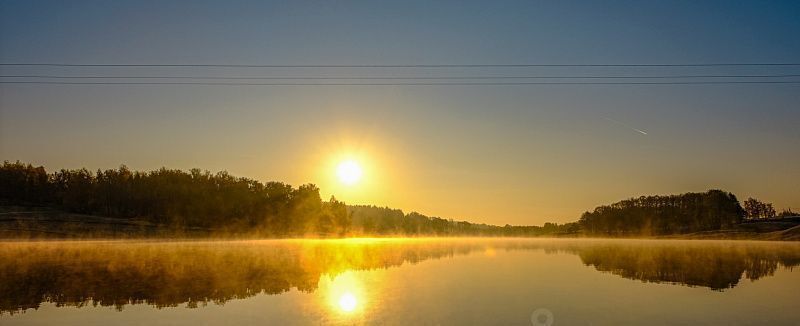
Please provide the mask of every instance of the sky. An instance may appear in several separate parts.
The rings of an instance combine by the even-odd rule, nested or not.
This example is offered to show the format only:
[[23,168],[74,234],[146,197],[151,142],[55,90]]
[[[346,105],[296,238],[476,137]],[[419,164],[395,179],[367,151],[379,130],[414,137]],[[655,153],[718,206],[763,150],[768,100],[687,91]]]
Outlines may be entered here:
[[[800,208],[800,84],[634,85],[480,85],[300,86],[98,85],[5,84],[0,84],[0,160],[29,162],[53,170],[64,168],[109,169],[124,165],[137,170],[198,168],[268,181],[318,184],[325,199],[332,195],[351,204],[374,204],[448,218],[503,225],[574,221],[596,206],[643,195],[724,189],[744,200],[750,196],[774,203],[777,208]],[[667,64],[772,62],[800,64],[800,2],[790,1],[305,1],[0,1],[0,63],[341,65],[500,64]],[[206,76],[410,76],[685,75],[800,74],[800,66],[376,68],[65,67],[0,66],[1,75]],[[357,161],[364,173],[360,182],[349,187],[336,180],[336,164],[346,159]]]

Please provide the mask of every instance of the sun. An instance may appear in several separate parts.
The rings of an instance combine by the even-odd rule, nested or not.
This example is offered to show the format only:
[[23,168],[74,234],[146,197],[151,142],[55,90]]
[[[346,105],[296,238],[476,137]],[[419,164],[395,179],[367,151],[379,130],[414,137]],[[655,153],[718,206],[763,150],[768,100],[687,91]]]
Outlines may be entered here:
[[362,170],[360,166],[356,161],[351,160],[341,161],[337,167],[337,175],[339,179],[343,184],[348,185],[353,185],[359,182],[362,176]]
[[357,301],[355,296],[351,293],[350,292],[346,292],[339,298],[339,302],[338,303],[341,310],[345,312],[349,312],[353,311],[356,307],[357,305]]

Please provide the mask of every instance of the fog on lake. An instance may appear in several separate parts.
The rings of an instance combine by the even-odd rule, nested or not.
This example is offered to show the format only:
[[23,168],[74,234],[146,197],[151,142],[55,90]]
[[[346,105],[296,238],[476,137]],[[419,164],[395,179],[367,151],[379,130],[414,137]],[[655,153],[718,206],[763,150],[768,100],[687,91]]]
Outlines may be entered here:
[[321,323],[368,324],[593,324],[793,324],[800,320],[796,307],[800,297],[800,274],[793,268],[800,264],[800,244],[745,241],[555,239],[418,239],[271,240],[243,241],[56,241],[0,243],[0,321],[3,325],[64,323],[71,324],[317,324]]

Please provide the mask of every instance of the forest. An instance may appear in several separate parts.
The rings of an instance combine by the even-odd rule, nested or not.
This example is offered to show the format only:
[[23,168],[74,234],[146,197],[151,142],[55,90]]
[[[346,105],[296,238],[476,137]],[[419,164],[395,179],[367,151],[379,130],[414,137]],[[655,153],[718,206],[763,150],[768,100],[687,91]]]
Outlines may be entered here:
[[0,167],[0,205],[49,207],[73,213],[146,221],[178,230],[193,228],[212,232],[271,237],[317,236],[328,237],[355,236],[495,236],[517,237],[538,236],[645,236],[679,234],[716,230],[729,229],[744,221],[798,215],[788,209],[776,214],[772,205],[748,197],[743,208],[733,194],[719,190],[663,196],[644,196],[597,207],[593,211],[584,213],[577,222],[561,224],[546,223],[542,226],[499,226],[426,216],[416,212],[405,213],[399,209],[360,205],[348,205],[332,196],[327,202],[321,199],[319,189],[313,183],[296,187],[280,182],[261,182],[251,179],[233,176],[224,171],[215,173],[195,169],[184,171],[164,168],[147,172],[132,171],[123,165],[118,168],[91,172],[86,169],[62,170],[49,173],[42,166],[6,161]]
[[358,205],[348,206],[352,223],[353,233],[367,235],[429,235],[444,236],[453,235],[476,236],[520,236],[565,235],[575,235],[580,231],[577,223],[558,224],[546,222],[543,226],[515,226],[509,225],[501,226],[471,223],[466,221],[457,221],[436,217],[429,217],[416,212],[404,214],[402,210],[385,207]]
[[333,197],[326,201],[321,200],[318,187],[310,183],[296,188],[280,182],[261,182],[251,179],[232,176],[226,172],[211,173],[194,168],[188,172],[164,168],[148,172],[131,171],[124,165],[117,169],[99,170],[93,173],[85,169],[69,170],[63,169],[49,174],[44,168],[22,163],[5,161],[0,169],[0,201],[10,205],[54,207],[68,212],[131,219],[139,219],[177,229],[200,228],[229,233],[276,237],[305,236],[395,235],[412,236],[531,236],[579,231],[576,223],[560,225],[548,223],[543,226],[496,226],[430,217],[414,212],[406,214],[399,210],[369,206],[349,206]]
[[649,235],[680,234],[703,231],[717,230],[729,228],[741,222],[745,214],[735,195],[719,190],[710,190],[704,193],[687,193],[678,195],[658,196],[645,196],[625,200],[609,205],[599,206],[591,212],[585,212],[578,221],[585,233],[599,235]]
[[263,183],[250,179],[232,176],[226,172],[211,173],[194,169],[187,172],[163,168],[148,172],[131,171],[126,166],[93,173],[85,169],[71,170],[62,169],[53,173],[47,173],[43,167],[35,167],[29,164],[4,162],[0,172],[0,198],[10,204],[58,207],[68,212],[124,218],[139,218],[153,223],[169,225],[177,229],[188,227],[206,228],[232,232],[243,231],[269,236],[288,236],[314,233],[334,235],[342,235],[348,232],[349,222],[345,204],[332,197],[329,201],[322,201],[317,187],[311,184],[303,185],[296,188],[280,182]]

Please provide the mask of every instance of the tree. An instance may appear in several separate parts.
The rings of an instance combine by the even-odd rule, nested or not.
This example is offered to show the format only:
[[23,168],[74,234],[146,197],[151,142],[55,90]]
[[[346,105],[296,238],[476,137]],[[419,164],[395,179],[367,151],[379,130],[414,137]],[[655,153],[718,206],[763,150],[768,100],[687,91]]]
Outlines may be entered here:
[[656,234],[666,234],[685,233],[709,230],[716,230],[730,227],[740,222],[745,213],[734,195],[718,190],[710,190],[704,193],[687,193],[678,195],[662,196],[644,196],[621,201],[610,205],[600,206],[593,211],[584,213],[579,220],[582,229],[589,234],[616,235],[628,235],[632,236]]
[[776,216],[776,212],[772,204],[763,202],[753,198],[748,198],[744,203],[744,208],[746,213],[746,217],[750,219],[763,218],[771,218]]
[[321,201],[318,188],[310,184],[295,188],[279,182],[262,183],[252,179],[235,177],[224,171],[213,174],[207,171],[193,169],[187,172],[163,168],[148,172],[135,172],[122,165],[117,169],[101,170],[91,173],[87,169],[71,170],[63,169],[49,175],[43,167],[34,167],[28,164],[6,162],[0,168],[0,201],[18,205],[53,205],[70,212],[125,218],[136,218],[181,229],[189,227],[238,233],[249,232],[273,236],[312,234],[344,234],[349,230],[350,222],[345,203],[332,198],[326,204]]

